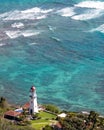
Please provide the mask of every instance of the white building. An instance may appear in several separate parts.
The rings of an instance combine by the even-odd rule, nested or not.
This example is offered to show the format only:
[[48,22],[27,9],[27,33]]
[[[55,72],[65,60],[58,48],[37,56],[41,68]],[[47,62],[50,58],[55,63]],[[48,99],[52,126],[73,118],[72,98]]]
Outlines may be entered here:
[[30,114],[37,113],[38,113],[38,109],[37,100],[36,89],[33,85],[30,89],[30,94],[31,92],[30,97],[30,103],[29,112]]
[[68,115],[66,113],[62,113],[57,116],[63,118],[64,118]]

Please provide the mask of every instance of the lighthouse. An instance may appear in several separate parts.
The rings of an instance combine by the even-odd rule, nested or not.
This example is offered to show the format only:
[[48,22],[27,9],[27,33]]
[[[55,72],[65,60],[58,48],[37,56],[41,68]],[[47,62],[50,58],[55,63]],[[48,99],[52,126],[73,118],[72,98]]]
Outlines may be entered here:
[[38,113],[38,109],[37,100],[36,89],[33,85],[30,89],[30,103],[29,112],[30,114],[37,113]]

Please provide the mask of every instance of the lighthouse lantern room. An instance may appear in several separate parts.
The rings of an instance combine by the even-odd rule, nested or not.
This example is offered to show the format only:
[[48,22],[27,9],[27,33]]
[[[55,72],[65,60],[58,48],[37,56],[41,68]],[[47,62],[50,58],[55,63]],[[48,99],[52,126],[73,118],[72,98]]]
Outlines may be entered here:
[[30,114],[37,113],[38,113],[38,109],[37,100],[36,89],[33,85],[30,89],[30,105],[29,112]]

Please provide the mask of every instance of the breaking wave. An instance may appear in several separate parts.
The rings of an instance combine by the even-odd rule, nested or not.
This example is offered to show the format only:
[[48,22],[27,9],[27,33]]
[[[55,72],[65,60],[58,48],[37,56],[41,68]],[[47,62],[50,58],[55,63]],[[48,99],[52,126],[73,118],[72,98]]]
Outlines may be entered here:
[[28,37],[36,35],[38,35],[42,32],[41,31],[27,30],[23,31],[5,31],[6,35],[10,37],[9,38],[13,39],[16,38],[20,37],[21,36]]
[[[73,5],[73,7],[68,7],[56,10],[58,9],[56,8],[55,10],[54,8],[50,9],[44,9],[37,7],[32,8],[24,10],[20,11],[22,10],[16,10],[8,12],[6,12],[2,14],[0,14],[0,19],[3,20],[8,20],[6,21],[15,20],[36,20],[36,19],[38,20],[47,18],[48,14],[51,14],[49,13],[54,12],[54,14],[56,14],[66,17],[71,17],[72,19],[79,20],[86,20],[98,17],[102,15],[103,13],[104,15],[104,2],[96,1],[84,1],[82,2],[81,2],[77,4]],[[20,23],[16,23],[12,25],[12,27],[19,28],[24,27],[22,26],[25,26]],[[79,7],[84,9],[87,8],[87,11],[83,11],[85,12],[83,13],[78,14],[77,9],[78,7],[79,9]]]
[[[54,103],[60,106],[63,106],[64,109],[70,109],[74,111],[86,110],[96,110],[100,112],[104,113],[103,107],[104,105],[103,81],[104,73],[104,44],[103,46],[104,36],[100,33],[104,33],[104,26],[103,15],[104,11],[98,2],[98,6],[95,5],[96,0],[89,0],[93,2],[90,2],[87,6],[87,0],[81,0],[77,1],[73,0],[66,4],[68,0],[64,0],[65,4],[60,4],[48,2],[43,5],[38,5],[42,7],[31,8],[35,6],[31,1],[31,5],[24,6],[25,1],[20,1],[21,6],[16,5],[12,8],[8,6],[8,8],[3,10],[3,6],[0,10],[0,69],[1,67],[0,76],[3,78],[0,82],[3,85],[4,89],[0,85],[0,94],[4,95],[6,91],[11,92],[5,96],[15,103],[22,103],[27,100],[28,100],[28,96],[24,96],[27,92],[30,83],[35,83],[40,92],[39,95],[40,99],[39,102],[47,103]],[[40,93],[44,93],[46,97],[43,100],[43,95]],[[7,4],[12,1],[8,0]],[[87,20],[85,21],[79,21],[81,20]],[[24,89],[23,85],[24,83],[25,89]],[[15,98],[11,98],[13,95]],[[83,3],[86,5],[81,5]],[[92,31],[93,33],[89,33]],[[85,1],[81,2],[78,1]],[[78,4],[75,3],[78,2]],[[103,4],[103,2],[100,3]],[[87,31],[90,30],[90,32]]]
[[[99,17],[103,15],[104,13],[104,2],[96,1],[85,1],[81,2],[77,4],[74,5],[74,7],[68,7],[61,9],[56,12],[58,14],[65,17],[70,17],[75,20],[87,20]],[[80,6],[83,10],[81,13],[81,10],[79,14],[77,11],[77,10]],[[87,9],[88,10],[85,9],[86,7]]]
[[36,19],[38,20],[39,19],[44,19],[48,16],[44,15],[40,15],[42,16],[38,16]]
[[11,27],[16,28],[23,28],[24,26],[24,24],[20,22],[18,23],[13,23],[11,26]]
[[27,30],[21,33],[21,35],[25,36],[23,37],[28,37],[36,35],[38,35],[42,32],[38,31],[31,30]]
[[93,32],[98,31],[102,33],[104,33],[104,24],[103,24],[98,27],[90,30],[89,32]]
[[5,20],[23,20],[27,19],[31,20],[38,19],[43,19],[47,17],[47,14],[53,11],[53,9],[44,10],[40,8],[36,7],[35,8],[29,9],[22,11],[17,10],[8,12],[1,14],[0,15],[0,19]]
[[101,11],[103,10],[95,9],[91,9],[82,14],[72,16],[71,18],[75,20],[87,20],[95,18],[102,16],[104,12]]
[[5,46],[7,44],[3,43],[0,43],[0,47]]
[[34,8],[28,9],[20,12],[24,14],[31,13],[37,13],[35,14],[40,13],[48,13],[53,11],[53,9],[44,10],[40,8],[36,7]]
[[81,7],[84,8],[82,7],[87,8],[93,8],[100,9],[104,9],[104,2],[98,1],[85,1],[81,2],[77,4],[75,4],[75,7]]
[[13,39],[18,37],[21,36],[21,31],[7,31],[5,32],[8,37],[9,35],[9,38]]
[[75,15],[77,13],[74,12],[74,8],[72,7],[69,8],[68,6],[67,8],[63,8],[63,9],[57,11],[57,12],[59,15],[67,17]]

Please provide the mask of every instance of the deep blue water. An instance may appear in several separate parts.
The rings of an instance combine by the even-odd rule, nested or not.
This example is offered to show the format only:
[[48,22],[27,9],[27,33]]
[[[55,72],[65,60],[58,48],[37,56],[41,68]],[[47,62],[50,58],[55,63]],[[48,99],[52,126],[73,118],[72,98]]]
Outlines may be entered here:
[[4,0],[6,1],[0,0],[0,96],[5,96],[10,102],[19,104],[23,104],[29,100],[29,88],[33,85],[35,85],[37,89],[38,103],[51,103],[59,106],[60,108],[75,111],[91,110],[95,110],[100,113],[104,115],[104,7],[104,1],[67,0]]

